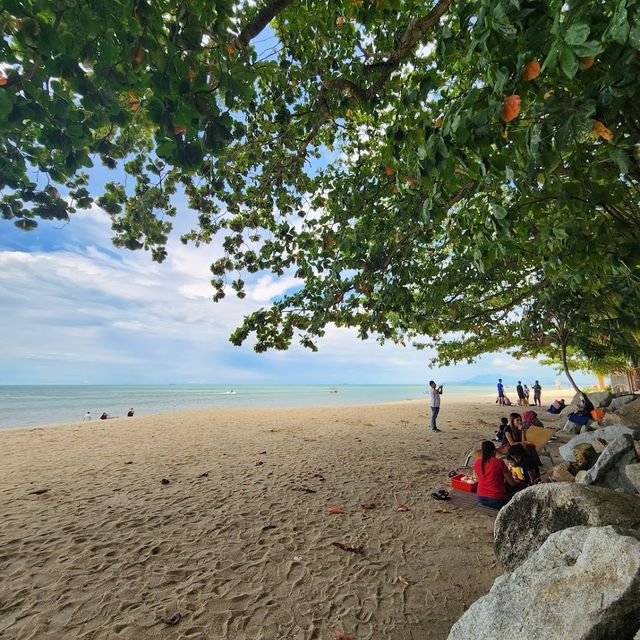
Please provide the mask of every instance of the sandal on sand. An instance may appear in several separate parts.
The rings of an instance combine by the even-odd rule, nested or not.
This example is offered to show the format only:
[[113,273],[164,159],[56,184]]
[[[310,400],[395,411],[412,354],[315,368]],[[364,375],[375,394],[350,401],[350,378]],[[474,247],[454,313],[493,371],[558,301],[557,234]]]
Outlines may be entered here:
[[452,478],[460,473],[458,469],[453,469],[448,473],[448,477],[451,478]]
[[441,490],[433,493],[432,492],[431,497],[436,500],[448,500],[450,499],[449,494],[449,492],[445,490]]

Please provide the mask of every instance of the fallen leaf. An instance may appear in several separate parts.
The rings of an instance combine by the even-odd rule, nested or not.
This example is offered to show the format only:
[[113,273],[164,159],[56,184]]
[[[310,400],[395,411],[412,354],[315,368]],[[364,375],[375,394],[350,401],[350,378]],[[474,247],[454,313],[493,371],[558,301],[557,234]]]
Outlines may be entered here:
[[352,635],[346,633],[343,629],[339,628],[335,629],[336,638],[339,640],[356,640],[356,637]]
[[255,464],[255,466],[260,466],[266,463],[263,461],[257,461]]
[[202,473],[199,477],[208,477],[209,475],[209,471],[206,471]]
[[265,450],[260,452],[259,451],[259,455],[262,455],[267,454],[267,451]]
[[435,513],[449,513],[451,512],[447,509],[443,509],[445,508],[441,509],[437,509],[436,508]]
[[28,495],[41,495],[49,491],[51,489],[45,488],[41,488],[30,492],[29,493]]
[[168,479],[164,478],[162,479],[161,480],[161,484],[163,485],[167,485],[171,482]]
[[178,624],[181,620],[181,613],[179,612],[175,612],[171,617],[167,619],[163,619],[162,622],[168,625],[174,625]]
[[411,583],[410,582],[408,579],[401,575],[398,575],[397,580],[399,582],[405,585],[406,586],[410,586]]
[[364,503],[360,504],[360,506],[362,509],[369,510],[375,509],[377,506],[377,504],[373,502],[369,503]]
[[298,485],[299,486],[294,486],[293,485],[292,490],[302,492],[308,494],[312,494],[317,492],[317,491],[307,487]]
[[356,545],[348,543],[338,542],[333,542],[332,545],[342,550],[359,554],[362,554],[364,550],[364,545]]
[[339,507],[329,507],[325,510],[329,513],[334,514],[345,514],[348,512],[344,509]]
[[262,531],[265,531],[277,528],[276,525],[272,524],[267,524],[262,527]]
[[411,511],[411,508],[406,504],[401,504],[396,508],[396,512],[406,512]]
[[128,465],[133,464],[133,461],[127,461],[123,464]]
[[457,582],[453,582],[452,585],[457,588],[462,588],[462,585],[461,584]]

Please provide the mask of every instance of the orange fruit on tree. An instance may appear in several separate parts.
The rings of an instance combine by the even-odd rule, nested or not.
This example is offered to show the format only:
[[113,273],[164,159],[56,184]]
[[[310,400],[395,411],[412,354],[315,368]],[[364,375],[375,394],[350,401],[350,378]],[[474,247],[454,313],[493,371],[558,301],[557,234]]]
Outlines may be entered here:
[[343,16],[339,16],[336,21],[337,25],[340,26],[344,25],[346,21],[346,18]]
[[538,59],[534,59],[526,64],[522,72],[522,79],[525,81],[530,81],[534,79],[540,75],[541,68]]
[[393,167],[389,166],[386,166],[384,170],[387,176],[392,176],[394,175],[394,171]]
[[587,57],[583,58],[579,58],[579,66],[581,70],[586,70],[592,67],[595,62],[595,58],[593,57]]
[[590,134],[594,137],[600,137],[608,141],[612,140],[613,134],[611,130],[606,127],[603,123],[597,120],[593,120],[593,126]]
[[8,81],[8,78],[2,74],[0,72],[0,86],[3,86],[7,85]]
[[188,128],[184,125],[175,125],[173,131],[175,135],[179,135],[185,133],[187,129]]
[[144,50],[141,45],[137,45],[134,55],[134,61],[138,64],[139,64],[143,61],[144,57]]
[[516,94],[505,97],[503,104],[502,115],[502,119],[504,122],[508,122],[514,119],[519,115],[521,106],[521,99],[519,95]]
[[443,122],[443,118],[444,117],[440,116],[435,120],[434,124],[434,128],[438,129],[442,126]]

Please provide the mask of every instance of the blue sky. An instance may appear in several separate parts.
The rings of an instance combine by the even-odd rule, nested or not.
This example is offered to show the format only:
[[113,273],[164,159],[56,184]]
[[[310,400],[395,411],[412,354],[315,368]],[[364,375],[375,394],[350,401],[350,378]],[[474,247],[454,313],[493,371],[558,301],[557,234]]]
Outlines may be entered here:
[[[257,384],[422,383],[431,378],[451,382],[491,373],[509,380],[553,380],[557,373],[532,361],[517,361],[504,354],[489,354],[475,364],[433,370],[428,368],[429,352],[357,339],[355,332],[330,326],[317,354],[295,345],[287,352],[254,353],[250,344],[235,348],[227,338],[247,313],[268,303],[295,283],[292,278],[258,274],[248,279],[247,297],[240,301],[231,294],[218,304],[212,303],[209,264],[219,254],[215,246],[195,247],[180,244],[177,233],[169,241],[169,258],[162,264],[153,263],[146,251],[132,252],[112,247],[109,217],[98,209],[74,215],[70,224],[42,222],[36,232],[24,233],[5,220],[0,222],[0,307],[4,328],[0,340],[0,384],[127,384],[182,383]],[[188,226],[189,212],[181,211],[182,228]]]

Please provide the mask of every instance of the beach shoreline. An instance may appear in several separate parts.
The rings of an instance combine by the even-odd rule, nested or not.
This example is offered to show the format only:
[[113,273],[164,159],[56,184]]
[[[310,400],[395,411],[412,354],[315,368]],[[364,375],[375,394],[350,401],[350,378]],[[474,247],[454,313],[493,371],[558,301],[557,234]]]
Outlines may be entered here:
[[[359,638],[446,638],[451,625],[473,601],[488,591],[499,570],[492,552],[493,518],[430,497],[432,492],[448,487],[448,471],[461,465],[465,451],[493,435],[501,416],[518,407],[500,407],[486,398],[443,398],[438,434],[430,433],[427,399],[373,405],[202,410],[43,427],[22,427],[0,430],[0,444],[4,453],[0,570],[6,578],[0,587],[0,633],[13,638],[177,639],[182,638],[334,638],[337,627]],[[335,542],[361,549],[361,554],[334,546]],[[175,625],[164,623],[178,612],[181,620]],[[329,506],[346,512],[328,513]]]

